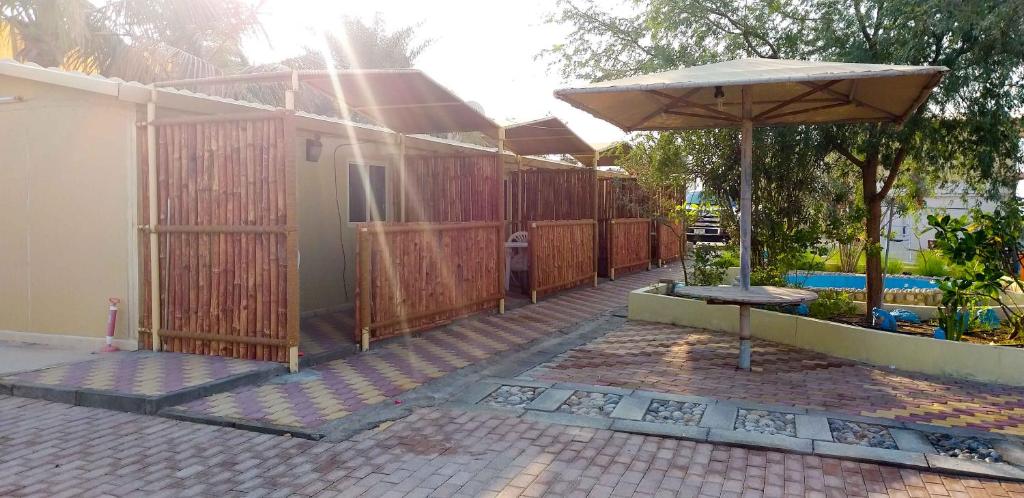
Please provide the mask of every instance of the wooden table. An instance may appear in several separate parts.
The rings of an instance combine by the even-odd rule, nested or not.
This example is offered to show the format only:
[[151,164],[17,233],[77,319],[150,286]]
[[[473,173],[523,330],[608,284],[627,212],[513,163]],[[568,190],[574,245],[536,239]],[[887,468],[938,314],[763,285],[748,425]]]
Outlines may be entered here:
[[685,286],[678,282],[672,281],[665,281],[668,285],[667,295],[704,300],[709,304],[717,304],[738,305],[740,317],[739,323],[740,353],[738,364],[738,368],[744,370],[750,370],[751,347],[750,316],[750,305],[790,305],[806,303],[817,299],[817,293],[808,290],[770,286],[753,286],[748,289],[737,286]]

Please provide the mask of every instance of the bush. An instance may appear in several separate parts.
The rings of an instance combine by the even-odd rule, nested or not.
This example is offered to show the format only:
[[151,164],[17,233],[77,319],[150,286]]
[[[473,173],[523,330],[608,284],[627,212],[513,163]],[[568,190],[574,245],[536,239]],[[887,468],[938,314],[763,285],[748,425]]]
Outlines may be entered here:
[[787,286],[787,282],[785,278],[785,272],[778,267],[766,265],[752,268],[751,273],[751,285],[758,286]]
[[933,250],[922,250],[917,253],[915,259],[916,273],[923,276],[938,277],[946,276],[949,273],[946,259],[939,251]]
[[731,267],[739,267],[739,253],[734,249],[724,249],[717,253],[716,265],[726,268]]
[[848,294],[844,292],[832,290],[823,290],[818,292],[818,299],[808,304],[808,315],[814,318],[823,319],[830,319],[837,316],[856,314],[856,308]]
[[902,260],[896,259],[889,259],[886,265],[886,273],[892,275],[897,275],[901,274],[904,270],[904,264]]
[[719,256],[717,247],[705,245],[697,245],[694,247],[693,278],[692,285],[704,286],[709,285],[717,285],[721,284],[730,262]]

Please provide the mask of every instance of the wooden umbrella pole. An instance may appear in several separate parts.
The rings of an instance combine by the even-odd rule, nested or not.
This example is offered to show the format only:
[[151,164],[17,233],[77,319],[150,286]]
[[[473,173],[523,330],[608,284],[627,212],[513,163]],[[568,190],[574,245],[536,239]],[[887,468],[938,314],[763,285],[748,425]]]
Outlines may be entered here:
[[[751,91],[749,86],[743,86],[741,90],[742,96],[741,160],[740,211],[740,283],[742,288],[745,292],[750,289],[751,257],[752,175],[752,138],[753,132]],[[751,355],[750,305],[740,305],[739,329],[740,343],[740,353],[738,363],[738,369],[750,371]]]

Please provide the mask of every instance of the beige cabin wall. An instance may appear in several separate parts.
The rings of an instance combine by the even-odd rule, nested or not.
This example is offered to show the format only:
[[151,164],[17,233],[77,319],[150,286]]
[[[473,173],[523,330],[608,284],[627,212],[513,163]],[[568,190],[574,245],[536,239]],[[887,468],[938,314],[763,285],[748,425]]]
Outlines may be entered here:
[[[381,143],[361,143],[357,148],[347,139],[330,136],[321,136],[322,152],[318,162],[306,161],[305,146],[306,140],[314,137],[313,133],[299,130],[296,143],[298,179],[298,195],[300,254],[300,299],[302,313],[337,309],[354,303],[356,283],[356,224],[349,222],[348,173],[349,163],[363,163],[387,167],[388,198],[393,197],[392,184],[397,174],[398,146]],[[397,209],[389,205],[387,221],[398,221]]]
[[85,337],[99,339],[105,335],[108,297],[119,297],[122,303],[115,337],[132,345],[137,311],[135,208],[136,197],[135,156],[135,106],[104,96],[66,88],[0,76],[0,96],[19,96],[23,102],[0,104],[0,291],[0,329],[7,338],[14,332]]

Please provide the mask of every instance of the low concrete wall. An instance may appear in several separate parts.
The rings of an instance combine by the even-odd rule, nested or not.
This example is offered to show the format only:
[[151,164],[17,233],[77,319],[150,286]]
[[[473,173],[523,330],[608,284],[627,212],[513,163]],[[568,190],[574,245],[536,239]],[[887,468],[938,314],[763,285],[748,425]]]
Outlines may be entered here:
[[[751,309],[751,328],[754,337],[794,346],[835,356],[899,370],[1020,386],[1024,386],[1024,349],[946,341],[879,331],[788,314]],[[708,305],[704,301],[664,296],[664,286],[659,285],[632,291],[629,297],[629,318],[633,319],[715,330],[736,334],[738,330],[738,307],[730,305]]]

